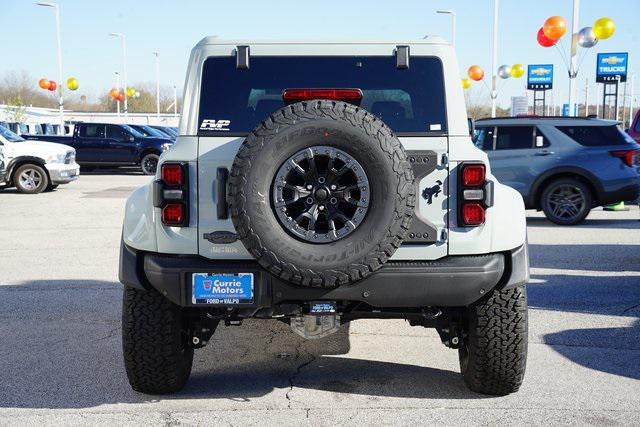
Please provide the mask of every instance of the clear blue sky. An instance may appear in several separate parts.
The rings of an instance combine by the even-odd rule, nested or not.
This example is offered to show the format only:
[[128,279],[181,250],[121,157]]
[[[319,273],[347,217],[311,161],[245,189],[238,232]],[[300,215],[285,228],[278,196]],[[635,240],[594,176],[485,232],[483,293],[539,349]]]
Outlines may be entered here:
[[[294,0],[251,1],[141,0],[58,0],[61,7],[63,56],[65,77],[74,76],[80,80],[82,93],[93,99],[114,85],[114,71],[121,69],[121,50],[117,39],[106,36],[110,32],[124,32],[127,37],[129,82],[155,81],[154,59],[151,52],[157,49],[161,54],[163,83],[182,87],[189,52],[195,43],[206,35],[218,35],[224,38],[298,39],[349,38],[419,38],[428,33],[450,38],[450,18],[436,14],[434,10],[450,8],[456,10],[458,17],[457,49],[463,77],[467,66],[476,63],[490,71],[491,0],[398,0],[392,1],[324,0],[317,2]],[[57,78],[53,12],[50,8],[37,7],[32,0],[1,0],[0,35],[3,59],[0,63],[0,76],[11,70],[27,70],[36,80],[41,77]],[[567,96],[568,84],[561,57],[555,48],[543,49],[537,45],[535,37],[537,30],[548,16],[561,15],[570,21],[572,0],[500,0],[499,63],[555,63],[556,96]],[[638,72],[640,57],[640,0],[581,0],[580,27],[591,25],[598,17],[609,16],[617,23],[617,31],[613,38],[601,42],[587,53],[579,77],[579,87],[583,94],[585,79],[589,79],[594,90],[595,53],[626,51],[630,52],[630,70]],[[501,105],[508,105],[510,96],[524,93],[524,79],[504,82],[499,99]],[[640,74],[634,92],[640,92]]]

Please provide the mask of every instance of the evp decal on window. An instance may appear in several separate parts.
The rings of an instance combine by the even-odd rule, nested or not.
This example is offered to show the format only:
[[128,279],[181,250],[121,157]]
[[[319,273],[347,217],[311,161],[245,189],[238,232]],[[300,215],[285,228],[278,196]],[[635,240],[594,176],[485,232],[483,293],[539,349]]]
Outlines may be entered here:
[[230,131],[229,126],[231,122],[230,120],[224,120],[204,119],[200,127],[200,130],[205,131]]

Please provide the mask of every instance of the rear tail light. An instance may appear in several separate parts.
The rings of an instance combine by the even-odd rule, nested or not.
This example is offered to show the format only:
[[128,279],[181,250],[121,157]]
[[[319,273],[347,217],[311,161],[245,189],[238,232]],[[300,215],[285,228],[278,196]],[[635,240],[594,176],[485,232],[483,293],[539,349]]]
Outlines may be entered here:
[[163,224],[167,226],[178,227],[184,227],[188,226],[188,163],[168,162],[161,165],[161,179],[154,181],[154,206],[161,209],[161,219]]
[[486,168],[484,164],[465,163],[461,165],[461,169],[459,185],[459,222],[461,226],[478,226],[485,223],[485,217],[486,209],[493,204],[493,183],[486,180]]
[[470,164],[463,167],[462,180],[463,186],[468,187],[477,187],[482,185],[485,181],[486,172],[484,164]]
[[465,225],[470,225],[475,226],[483,224],[485,221],[485,208],[479,203],[464,203],[462,211],[462,220]]
[[161,168],[161,176],[162,180],[166,185],[171,186],[179,186],[183,185],[184,181],[183,173],[183,169],[181,164],[173,163],[164,163]]
[[167,225],[180,225],[184,222],[185,216],[185,203],[167,203],[162,209],[162,222]]
[[340,89],[324,88],[297,88],[295,89],[285,89],[283,92],[282,97],[286,104],[302,101],[318,99],[339,100],[356,104],[359,104],[363,96],[362,90],[355,88]]
[[620,158],[626,166],[634,167],[637,163],[637,158],[640,157],[640,150],[635,149],[631,150],[623,150],[609,151],[612,156]]

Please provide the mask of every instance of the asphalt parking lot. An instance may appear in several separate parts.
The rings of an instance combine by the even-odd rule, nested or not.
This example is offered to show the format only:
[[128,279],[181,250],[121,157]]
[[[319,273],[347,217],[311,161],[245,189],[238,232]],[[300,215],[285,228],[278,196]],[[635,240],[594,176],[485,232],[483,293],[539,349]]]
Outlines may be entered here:
[[435,331],[413,328],[403,321],[360,320],[323,341],[304,342],[278,322],[247,322],[241,327],[221,327],[207,348],[196,352],[192,378],[184,391],[171,397],[152,397],[131,392],[124,371],[120,342],[120,312],[122,288],[117,279],[118,251],[124,202],[129,191],[151,179],[136,172],[83,175],[79,181],[36,196],[21,195],[5,189],[0,196],[0,423],[122,424],[126,423],[266,425],[403,424],[594,424],[640,424],[640,213],[637,206],[626,212],[594,211],[582,226],[562,228],[549,223],[540,214],[529,212],[528,227],[533,279],[528,288],[530,309],[529,354],[526,378],[520,392],[500,399],[468,392],[459,375],[457,353],[442,346]]

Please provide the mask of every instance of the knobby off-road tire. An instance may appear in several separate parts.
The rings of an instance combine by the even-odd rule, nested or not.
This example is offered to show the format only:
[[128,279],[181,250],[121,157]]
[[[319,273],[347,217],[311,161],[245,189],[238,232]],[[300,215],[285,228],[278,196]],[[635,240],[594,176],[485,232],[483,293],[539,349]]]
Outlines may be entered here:
[[[317,100],[289,105],[275,112],[253,130],[240,147],[232,166],[229,189],[229,199],[233,223],[243,244],[261,265],[273,274],[296,285],[331,288],[360,280],[380,268],[392,255],[400,245],[410,225],[415,201],[413,173],[399,141],[388,127],[375,116],[360,108],[348,103],[324,100]],[[293,155],[311,147],[325,147],[340,150],[355,159],[364,171],[370,186],[369,207],[363,220],[351,233],[331,242],[318,244],[294,237],[278,218],[273,207],[272,186],[279,169]]]
[[475,392],[492,395],[505,395],[517,391],[522,383],[525,371],[527,351],[527,303],[525,286],[493,292],[466,309],[466,336],[463,341],[463,346],[459,351],[461,371],[465,382],[469,388]]
[[181,309],[154,290],[144,291],[125,286],[123,298],[122,325],[122,337],[125,366],[130,385],[136,391],[149,394],[160,394],[176,392],[182,389],[190,376],[193,358],[193,349],[186,345],[186,336],[183,329],[183,315]]

